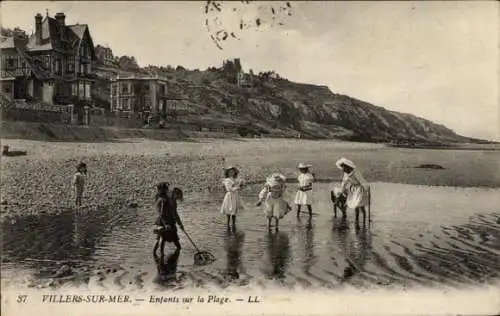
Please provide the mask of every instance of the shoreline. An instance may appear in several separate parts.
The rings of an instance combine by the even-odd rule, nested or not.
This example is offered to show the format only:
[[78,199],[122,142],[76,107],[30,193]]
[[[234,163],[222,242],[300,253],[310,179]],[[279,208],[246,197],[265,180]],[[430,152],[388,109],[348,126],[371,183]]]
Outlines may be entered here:
[[[24,140],[53,142],[57,143],[64,142],[84,143],[105,142],[117,142],[129,139],[144,139],[164,141],[195,141],[209,138],[222,139],[255,139],[248,137],[243,137],[235,133],[206,131],[197,131],[175,128],[156,129],[138,128],[127,128],[108,126],[88,126],[53,124],[29,122],[11,121],[1,121],[2,142],[10,140]],[[500,151],[500,142],[484,141],[473,143],[444,142],[439,144],[435,142],[411,144],[397,144],[389,142],[352,141],[339,138],[323,139],[325,138],[305,138],[301,139],[276,135],[269,135],[262,138],[265,139],[276,139],[318,141],[329,141],[355,143],[365,144],[365,143],[382,145],[390,148],[405,149],[461,150]]]

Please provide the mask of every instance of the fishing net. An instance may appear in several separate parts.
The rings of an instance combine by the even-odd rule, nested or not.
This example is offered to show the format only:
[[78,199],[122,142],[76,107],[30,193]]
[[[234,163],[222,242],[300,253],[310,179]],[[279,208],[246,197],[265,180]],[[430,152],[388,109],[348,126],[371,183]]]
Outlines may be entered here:
[[207,265],[212,263],[217,260],[216,259],[210,252],[206,251],[198,251],[194,256],[194,264],[197,265]]
[[214,255],[207,251],[200,251],[187,232],[183,230],[186,236],[197,251],[194,256],[194,264],[197,265],[207,265],[213,263],[216,259]]

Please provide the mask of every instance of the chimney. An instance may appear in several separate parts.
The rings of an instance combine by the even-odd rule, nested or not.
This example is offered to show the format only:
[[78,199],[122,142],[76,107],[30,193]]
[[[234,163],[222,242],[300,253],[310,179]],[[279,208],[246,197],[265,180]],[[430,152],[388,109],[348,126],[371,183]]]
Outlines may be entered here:
[[39,12],[35,17],[35,30],[36,42],[37,44],[41,44],[42,34],[42,20],[43,18],[41,14]]
[[55,18],[58,23],[63,26],[65,25],[65,14],[61,12],[57,13],[56,12]]

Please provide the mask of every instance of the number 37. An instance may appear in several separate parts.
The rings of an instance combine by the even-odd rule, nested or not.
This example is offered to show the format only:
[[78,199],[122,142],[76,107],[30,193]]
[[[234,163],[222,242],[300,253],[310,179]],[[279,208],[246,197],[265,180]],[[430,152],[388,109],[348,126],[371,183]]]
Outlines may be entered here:
[[26,295],[18,295],[17,299],[17,303],[26,303],[27,299],[28,296]]

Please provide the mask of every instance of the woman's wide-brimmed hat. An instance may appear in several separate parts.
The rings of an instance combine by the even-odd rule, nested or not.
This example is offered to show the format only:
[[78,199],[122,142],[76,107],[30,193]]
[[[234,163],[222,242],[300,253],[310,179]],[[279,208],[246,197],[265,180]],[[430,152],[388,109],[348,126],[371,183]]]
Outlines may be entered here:
[[342,159],[337,160],[337,162],[335,163],[337,167],[338,168],[342,170],[343,170],[342,165],[345,165],[355,170],[356,168],[355,164],[351,161],[345,158],[340,158]]
[[273,186],[286,181],[286,177],[284,175],[277,173],[272,173],[268,178],[266,182],[270,185]]
[[299,169],[307,169],[312,167],[312,165],[303,163],[299,163],[297,167]]

